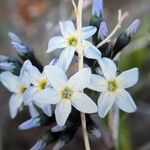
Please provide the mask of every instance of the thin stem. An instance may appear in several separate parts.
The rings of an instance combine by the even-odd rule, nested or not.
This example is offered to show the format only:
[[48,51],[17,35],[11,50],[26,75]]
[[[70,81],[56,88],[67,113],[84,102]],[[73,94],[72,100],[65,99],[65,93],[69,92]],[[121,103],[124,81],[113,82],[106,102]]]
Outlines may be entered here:
[[128,16],[128,12],[125,12],[122,16],[121,10],[118,10],[118,20],[117,24],[114,29],[106,39],[105,39],[97,45],[97,48],[101,47],[101,46],[110,41],[112,37],[121,27],[123,20]]
[[119,140],[118,142],[119,136],[119,110],[117,106],[112,107],[114,108],[109,112],[109,127],[111,131],[111,136],[113,144],[113,146],[115,150],[119,150]]
[[[77,47],[78,53],[78,65],[79,69],[78,67],[79,70],[83,69],[83,55],[82,40],[82,30],[81,32],[82,28],[82,12],[83,4],[83,0],[79,0],[77,10],[74,3],[74,6],[76,15],[77,25],[77,29],[78,43]],[[85,148],[86,150],[90,150],[90,147],[88,135],[87,131],[86,118],[84,113],[81,113],[81,117],[82,131],[84,140]]]

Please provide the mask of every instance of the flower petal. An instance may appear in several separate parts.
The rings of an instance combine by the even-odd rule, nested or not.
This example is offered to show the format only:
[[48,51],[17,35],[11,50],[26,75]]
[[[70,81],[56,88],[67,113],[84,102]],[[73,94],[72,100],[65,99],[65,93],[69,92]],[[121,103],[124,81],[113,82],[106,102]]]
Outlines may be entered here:
[[55,66],[46,66],[45,65],[44,70],[53,88],[57,89],[57,90],[61,88],[67,81],[68,80],[66,75],[63,70],[62,70],[59,68]]
[[61,53],[59,57],[59,67],[66,72],[68,69],[73,59],[75,51],[73,48],[68,48],[64,49]]
[[100,75],[92,74],[91,77],[90,84],[88,88],[89,88],[96,91],[101,92],[108,90],[107,89],[107,83],[105,79],[101,76]]
[[74,96],[74,99],[72,101],[72,105],[78,110],[84,113],[96,113],[97,111],[97,105],[89,98],[91,97],[89,97],[85,94],[84,93],[76,92]]
[[101,60],[101,52],[93,45],[89,42],[88,41],[84,41],[83,45],[84,51],[84,56],[87,58],[92,59]]
[[55,125],[55,126],[51,128],[51,132],[60,132],[62,131],[67,127],[63,126],[64,127],[57,125]]
[[49,40],[48,46],[47,53],[49,53],[57,49],[65,48],[66,46],[66,42],[63,36],[56,36],[52,38]]
[[17,93],[18,91],[19,82],[18,81],[19,77],[16,76],[10,72],[7,71],[0,74],[0,80],[2,83],[9,91]]
[[37,110],[31,101],[28,105],[29,109],[29,110],[31,117],[35,117],[39,116],[39,114]]
[[116,78],[117,68],[116,64],[111,60],[112,59],[106,58],[105,57],[100,60],[102,61],[99,61],[101,68],[105,78],[108,80],[115,79]]
[[42,102],[38,103],[39,102],[35,102],[36,105],[43,110],[43,111],[47,116],[51,116],[52,115],[52,111],[51,106],[50,104],[46,104]]
[[136,84],[139,78],[139,75],[138,68],[135,68],[131,69],[127,71],[125,71],[118,76],[117,79],[118,82],[121,88],[127,88],[132,86]]
[[34,66],[30,63],[31,64],[26,65],[26,71],[29,75],[30,79],[30,82],[34,85],[36,85],[38,81],[41,77],[42,76],[39,70]]
[[135,112],[137,108],[132,98],[128,92],[126,90],[122,89],[123,90],[119,90],[121,91],[117,94],[116,98],[116,102],[115,102],[120,109],[124,111],[129,113],[134,112]]
[[37,89],[33,86],[32,86],[29,88],[24,92],[23,99],[24,104],[27,105],[32,101],[34,96],[37,92]]
[[75,27],[72,21],[67,21],[63,22],[60,22],[60,27],[62,35],[66,38],[67,38],[71,35],[75,34]]
[[35,103],[36,104],[41,108],[40,104],[42,103],[47,104],[55,104],[59,102],[58,93],[56,92],[57,91],[51,88],[46,88],[46,89],[39,91],[34,95],[33,99]]
[[22,104],[23,99],[21,99],[23,98],[18,95],[13,94],[10,98],[9,103],[10,114],[12,119],[14,119],[16,116],[19,108]]
[[74,75],[68,80],[67,85],[75,90],[80,91],[89,86],[90,82],[91,72],[90,68],[85,68],[81,70]]
[[106,116],[108,112],[111,108],[114,103],[115,99],[115,95],[112,94],[107,92],[102,92],[98,100],[98,113],[100,117],[104,118]]
[[60,102],[56,105],[55,114],[56,120],[59,126],[64,126],[67,119],[71,111],[71,102],[69,101],[65,101],[67,102]]
[[88,27],[83,27],[82,30],[82,35],[83,39],[87,39],[94,35],[96,33],[97,29],[96,27],[90,26],[86,26]]

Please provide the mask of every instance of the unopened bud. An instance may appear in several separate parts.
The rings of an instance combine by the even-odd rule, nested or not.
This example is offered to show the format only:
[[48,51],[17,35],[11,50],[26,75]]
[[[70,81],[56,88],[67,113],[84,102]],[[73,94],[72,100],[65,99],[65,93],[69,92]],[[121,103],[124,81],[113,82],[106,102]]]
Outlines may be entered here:
[[42,140],[40,140],[29,150],[42,150],[46,147],[46,143]]
[[102,21],[99,28],[98,37],[99,39],[100,37],[103,41],[108,35],[108,29],[106,24],[103,20],[103,23]]
[[1,70],[10,71],[12,72],[15,68],[15,65],[13,63],[1,62],[0,64],[0,68]]
[[135,34],[140,24],[140,20],[139,19],[135,19],[137,20],[134,20],[132,24],[128,27],[127,31],[127,35],[131,37]]
[[92,10],[92,15],[98,17],[102,16],[103,14],[103,0],[94,0]]
[[53,150],[59,150],[65,145],[65,141],[60,140],[54,145]]

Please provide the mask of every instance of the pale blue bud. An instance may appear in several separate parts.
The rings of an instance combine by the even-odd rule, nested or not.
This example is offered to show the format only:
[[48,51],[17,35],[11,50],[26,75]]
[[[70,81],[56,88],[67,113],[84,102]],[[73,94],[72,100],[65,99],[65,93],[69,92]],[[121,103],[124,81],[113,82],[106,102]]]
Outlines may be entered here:
[[94,0],[93,2],[92,15],[94,16],[101,17],[99,16],[103,15],[103,0]]
[[8,60],[8,57],[4,56],[5,55],[0,55],[0,62],[4,62]]
[[128,27],[127,31],[127,35],[132,37],[133,35],[134,34],[135,34],[140,24],[140,20],[139,19],[135,19],[137,20],[134,20],[132,24]]
[[7,71],[11,71],[15,69],[15,65],[13,63],[1,62],[0,65],[0,69],[3,70]]
[[29,150],[42,150],[46,147],[46,143],[42,140],[38,140],[38,142]]
[[99,28],[98,37],[99,38],[103,39],[102,40],[106,38],[108,35],[108,29],[106,24],[103,20],[103,23],[102,21]]
[[32,118],[28,120],[23,123],[18,127],[20,131],[21,130],[25,130],[33,128],[40,126],[40,118],[38,117],[34,118]]
[[16,42],[21,44],[22,42],[20,38],[15,34],[11,32],[9,32],[8,35],[12,42]]

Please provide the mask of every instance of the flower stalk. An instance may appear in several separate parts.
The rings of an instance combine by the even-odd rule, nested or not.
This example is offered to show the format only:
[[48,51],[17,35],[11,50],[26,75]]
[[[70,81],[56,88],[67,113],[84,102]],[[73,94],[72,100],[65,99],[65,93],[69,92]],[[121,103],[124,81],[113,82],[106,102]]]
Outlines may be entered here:
[[111,135],[113,146],[115,150],[119,150],[119,110],[117,106],[113,106],[113,108],[109,113],[109,126],[111,133]]
[[[77,32],[78,42],[77,46],[78,54],[78,68],[79,70],[83,69],[83,55],[82,40],[82,31],[81,33],[82,25],[82,12],[83,4],[83,0],[79,0],[78,5],[78,7],[75,7],[74,5],[76,15],[77,27]],[[90,150],[90,147],[88,135],[87,131],[86,118],[84,113],[81,113],[81,119],[82,129],[84,141],[85,147],[86,150]]]

